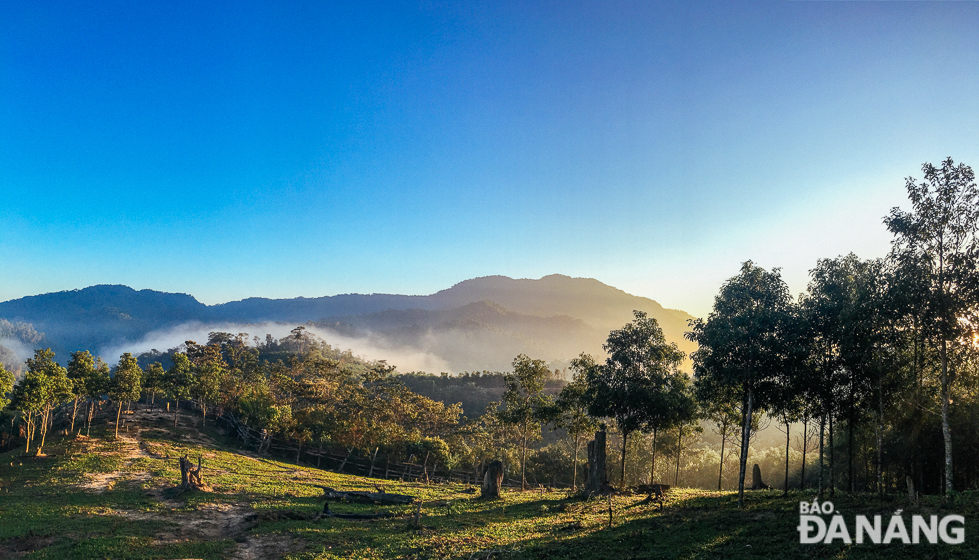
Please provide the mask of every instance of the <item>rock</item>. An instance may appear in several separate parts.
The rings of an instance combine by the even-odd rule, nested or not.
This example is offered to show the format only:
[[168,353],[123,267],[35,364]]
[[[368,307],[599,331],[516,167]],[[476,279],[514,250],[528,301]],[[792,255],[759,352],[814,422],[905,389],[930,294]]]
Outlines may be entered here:
[[769,489],[770,487],[763,482],[759,465],[757,463],[753,465],[752,472],[752,481],[751,490]]
[[588,496],[606,494],[610,492],[610,487],[608,483],[606,467],[606,433],[603,429],[595,433],[595,439],[587,443],[588,459],[588,475],[584,489],[584,494]]
[[481,497],[485,499],[496,499],[500,498],[500,491],[503,480],[503,463],[499,460],[493,460],[487,467],[485,473],[481,491]]

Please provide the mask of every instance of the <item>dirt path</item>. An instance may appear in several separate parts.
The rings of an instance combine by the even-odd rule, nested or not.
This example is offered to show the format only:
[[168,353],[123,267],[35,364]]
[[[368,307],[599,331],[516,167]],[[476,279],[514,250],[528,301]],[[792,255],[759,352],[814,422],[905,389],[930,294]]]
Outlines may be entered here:
[[[255,512],[250,502],[216,502],[200,504],[196,509],[187,512],[185,502],[167,497],[163,487],[149,490],[150,495],[165,506],[160,512],[122,509],[107,509],[101,515],[137,520],[162,521],[171,528],[158,534],[154,543],[161,545],[189,540],[200,541],[234,540],[235,544],[226,557],[231,560],[251,560],[279,558],[302,549],[303,544],[292,538],[277,534],[247,535],[248,531],[258,523]],[[114,456],[122,461],[121,467],[112,473],[92,473],[85,475],[85,480],[78,487],[89,492],[103,493],[119,482],[143,483],[151,478],[150,473],[136,465],[142,459],[171,460],[176,462],[177,458],[157,455],[142,437],[142,432],[152,430],[155,437],[172,432],[172,414],[156,409],[141,409],[125,415],[120,425],[120,432],[113,449],[105,454]],[[214,443],[191,429],[191,436],[185,430],[182,436],[173,438],[176,442],[209,445]],[[181,428],[193,428],[199,417],[183,412],[179,417]]]

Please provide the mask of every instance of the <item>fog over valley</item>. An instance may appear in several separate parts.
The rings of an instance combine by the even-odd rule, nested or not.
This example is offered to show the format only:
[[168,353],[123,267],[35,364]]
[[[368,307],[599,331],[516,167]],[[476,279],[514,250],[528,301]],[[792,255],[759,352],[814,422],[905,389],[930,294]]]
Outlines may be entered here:
[[426,297],[383,294],[357,294],[277,300],[254,298],[210,306],[202,304],[191,296],[109,285],[28,297],[0,303],[0,317],[7,318],[9,325],[24,325],[21,331],[37,330],[32,342],[30,332],[18,339],[10,326],[6,353],[20,361],[29,356],[34,344],[52,348],[64,362],[72,351],[89,350],[111,363],[124,352],[166,351],[190,340],[205,342],[210,332],[247,333],[249,341],[269,335],[281,339],[299,324],[337,350],[347,350],[366,361],[385,360],[403,372],[508,371],[514,357],[522,353],[541,359],[561,370],[581,352],[599,355],[608,332],[630,321],[634,309],[645,311],[658,320],[667,338],[688,352],[693,348],[682,338],[690,314],[664,308],[651,299],[633,296],[593,279],[553,275],[534,280],[493,276],[468,280]]

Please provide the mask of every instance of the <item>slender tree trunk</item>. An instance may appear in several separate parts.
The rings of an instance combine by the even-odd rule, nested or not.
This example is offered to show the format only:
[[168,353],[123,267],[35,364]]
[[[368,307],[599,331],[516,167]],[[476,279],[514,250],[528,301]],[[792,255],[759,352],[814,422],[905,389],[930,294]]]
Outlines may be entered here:
[[620,483],[623,489],[626,487],[625,480],[625,463],[627,446],[627,440],[628,432],[623,429],[622,436],[622,451],[620,475]]
[[678,486],[678,480],[682,450],[682,423],[678,428],[678,438],[677,457],[675,473],[675,477],[674,486]]
[[952,442],[949,420],[950,388],[948,355],[947,342],[943,336],[941,354],[941,398],[942,420],[942,432],[944,441],[945,461],[945,493],[946,497],[950,497],[954,491],[953,481]]
[[578,461],[579,439],[580,436],[576,435],[574,439],[573,471],[572,488],[572,492],[576,491],[576,484],[578,465],[579,467]]
[[824,495],[824,445],[824,441],[826,418],[826,414],[824,411],[820,418],[819,439],[819,464],[818,487],[818,496],[821,501]]
[[655,477],[656,455],[657,450],[656,447],[656,442],[658,430],[657,428],[654,428],[653,433],[652,448],[651,469],[650,484],[655,484]]
[[805,489],[805,480],[806,460],[808,437],[808,418],[804,416],[803,423],[803,450],[802,459],[801,474],[800,489]]
[[51,405],[46,405],[43,413],[41,419],[41,428],[42,436],[40,444],[37,450],[37,456],[42,454],[46,438],[46,434],[48,431],[48,420],[51,415]]
[[739,508],[744,508],[744,489],[748,450],[750,439],[751,422],[753,401],[753,387],[749,384],[747,387],[747,397],[745,401],[745,406],[743,414],[742,431],[742,440],[739,464],[739,499],[738,497]]
[[[373,476],[374,465],[375,463],[377,454],[380,448],[376,446],[372,458],[369,470],[368,477],[368,478],[372,478]],[[299,460],[297,453],[297,464]]]
[[789,432],[790,430],[790,424],[787,418],[785,422],[786,428],[786,446],[785,469],[785,474],[783,490],[783,496],[787,496],[788,489],[789,471],[789,462],[790,440]]
[[115,438],[118,439],[118,433],[120,417],[121,417],[122,402],[120,401],[118,405],[117,417],[115,427]]
[[878,493],[881,498],[884,494],[883,477],[882,448],[883,414],[882,375],[879,363],[877,364],[878,382],[878,406],[877,439],[877,453],[876,478]]
[[32,417],[32,413],[28,411],[25,413],[26,417],[25,425],[26,427],[26,443],[25,454],[29,454],[29,450],[31,442],[32,436],[32,426],[33,422]]
[[848,481],[849,490],[851,494],[855,492],[855,483],[853,470],[854,442],[854,425],[855,421],[854,390],[851,384],[849,399],[848,438],[848,451],[847,455]]
[[725,446],[727,435],[728,423],[724,422],[722,425],[722,446],[720,454],[720,461],[718,479],[718,491],[721,491],[722,487],[722,482],[723,462],[724,458]]
[[527,428],[528,427],[524,426],[524,430],[522,443],[521,466],[522,490],[527,491],[527,486],[525,472],[527,440]]
[[174,426],[176,429],[177,425],[177,419],[179,408],[179,399],[175,399],[174,414]]
[[87,417],[86,437],[90,437],[90,430],[91,422],[93,418],[95,409],[95,402],[93,399],[90,403],[88,418]]
[[73,401],[72,414],[70,424],[70,428],[69,432],[74,432],[74,424],[76,416],[77,408],[79,397],[76,396]]
[[831,411],[828,418],[829,422],[829,450],[830,454],[829,463],[829,485],[830,497],[835,497],[835,455],[833,415]]

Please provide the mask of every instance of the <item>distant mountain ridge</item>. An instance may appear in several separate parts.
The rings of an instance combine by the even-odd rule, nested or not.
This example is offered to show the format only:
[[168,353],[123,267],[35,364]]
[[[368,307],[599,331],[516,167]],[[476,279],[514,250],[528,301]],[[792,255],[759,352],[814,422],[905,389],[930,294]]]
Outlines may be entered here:
[[138,341],[149,333],[187,323],[217,324],[222,323],[253,324],[266,322],[311,323],[349,337],[380,336],[385,344],[406,346],[440,356],[455,370],[505,369],[516,353],[523,352],[551,361],[567,361],[581,352],[598,354],[609,331],[630,322],[634,308],[657,318],[667,338],[689,352],[693,346],[682,338],[690,315],[682,311],[666,309],[651,299],[635,296],[591,278],[575,278],[556,274],[534,280],[492,276],[471,279],[427,296],[384,294],[345,294],[312,298],[273,299],[253,298],[207,306],[190,295],[135,289],[119,285],[99,285],[81,289],[26,297],[0,303],[0,318],[32,324],[60,354],[82,349],[96,350],[111,345]]

